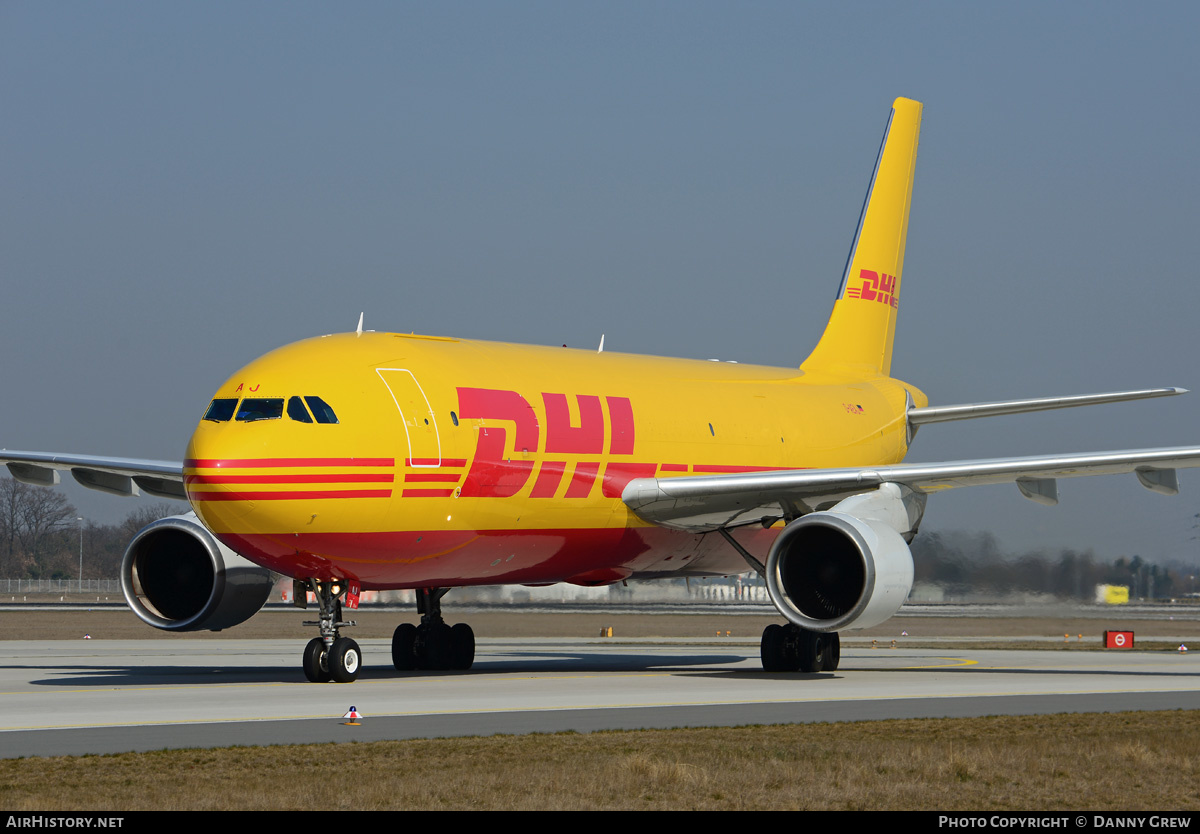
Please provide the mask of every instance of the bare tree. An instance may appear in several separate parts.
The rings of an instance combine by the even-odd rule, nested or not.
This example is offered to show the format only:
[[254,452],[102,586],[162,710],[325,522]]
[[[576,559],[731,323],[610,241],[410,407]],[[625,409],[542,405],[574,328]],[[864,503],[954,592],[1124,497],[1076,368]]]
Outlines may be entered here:
[[0,479],[0,540],[6,571],[9,575],[26,573],[41,574],[52,557],[61,556],[66,542],[63,534],[70,530],[77,512],[61,492],[28,485],[9,478]]

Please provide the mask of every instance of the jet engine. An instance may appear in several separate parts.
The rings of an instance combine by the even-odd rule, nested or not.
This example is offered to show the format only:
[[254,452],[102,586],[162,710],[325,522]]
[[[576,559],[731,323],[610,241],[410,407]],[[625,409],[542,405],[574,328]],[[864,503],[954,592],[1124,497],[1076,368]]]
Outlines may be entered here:
[[124,596],[136,615],[150,626],[173,631],[220,630],[241,623],[260,610],[268,598],[275,581],[274,573],[252,563],[223,545],[200,523],[194,513],[157,520],[138,532],[126,549],[121,570],[121,579]]
[[900,608],[911,590],[914,573],[913,561],[906,540],[911,540],[924,508],[924,497],[894,484],[884,484],[879,490],[850,497],[826,511],[809,513],[787,524],[771,547],[766,566],[768,591],[774,605],[789,621],[812,632],[834,632],[849,628],[868,628],[889,618]]

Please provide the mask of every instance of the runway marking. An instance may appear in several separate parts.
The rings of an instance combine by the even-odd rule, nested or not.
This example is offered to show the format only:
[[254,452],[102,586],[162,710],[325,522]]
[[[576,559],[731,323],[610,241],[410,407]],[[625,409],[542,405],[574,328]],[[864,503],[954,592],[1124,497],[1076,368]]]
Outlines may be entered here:
[[[1052,695],[1081,696],[1143,693],[1147,690],[1135,687],[1108,690],[1103,688],[965,691],[926,693],[839,694],[829,688],[847,673],[890,671],[902,672],[976,667],[980,670],[1020,672],[1031,665],[987,666],[972,658],[959,656],[933,656],[917,659],[941,662],[893,667],[891,660],[915,660],[911,657],[887,658],[872,654],[856,658],[877,660],[883,663],[843,667],[836,678],[795,677],[796,689],[782,697],[754,697],[754,693],[725,697],[681,700],[591,703],[561,703],[562,696],[553,696],[557,702],[532,705],[467,706],[450,709],[435,706],[392,712],[372,712],[372,718],[409,718],[422,716],[519,713],[764,704],[803,704],[832,702],[863,703],[910,699],[914,697],[938,699]],[[752,657],[736,661],[689,668],[673,668],[662,671],[604,671],[539,673],[526,671],[479,670],[459,675],[429,674],[359,679],[357,701],[377,695],[390,698],[407,690],[423,693],[427,688],[452,686],[457,693],[469,693],[474,684],[491,686],[499,682],[515,685],[536,681],[572,681],[709,676],[744,680],[767,674],[748,666]],[[91,695],[118,695],[125,693],[210,691],[215,687],[256,689],[313,686],[303,681],[275,681],[122,686],[104,685],[58,689],[44,685],[18,691],[0,692],[4,696]],[[255,721],[339,720],[342,707],[327,713],[220,717],[192,717],[161,720],[120,720],[102,723],[73,723],[0,726],[0,733],[58,729],[107,728],[233,723]],[[1112,663],[1088,665],[1044,670],[1054,677],[1081,672],[1103,674],[1115,670]],[[778,684],[789,685],[787,679],[775,677],[763,682],[778,693]],[[318,688],[311,691],[323,699],[339,690]],[[1142,674],[1151,677],[1178,672],[1148,670]],[[510,665],[514,661],[501,654],[493,660]],[[383,693],[384,685],[395,691]],[[1189,691],[1186,687],[1169,691]]]
[[[802,697],[798,698],[760,698],[746,699],[580,704],[561,704],[488,708],[434,709],[394,712],[372,712],[372,718],[410,718],[423,716],[466,715],[596,710],[745,705],[752,704],[800,704],[831,701],[826,697]],[[26,731],[161,726],[188,726],[192,725],[255,722],[273,722],[311,720],[325,720],[341,725],[340,716],[329,713],[312,714],[217,718],[198,720],[182,720],[36,725],[17,726],[0,728],[0,732],[22,732]],[[1106,695],[1122,693],[1144,693],[1144,690],[1077,690],[1049,692],[1029,691],[1005,692],[955,692],[916,696],[909,694],[841,697],[835,700],[846,703],[909,700],[915,697],[930,699],[1057,695]]]
[[[931,659],[951,661],[944,664],[897,667],[901,670],[949,668],[960,668],[968,666],[979,665],[979,661],[967,658],[955,657],[936,657]],[[865,667],[859,667],[859,669],[853,669],[853,671],[866,671]],[[872,671],[879,671],[873,668]],[[847,671],[852,670],[848,667]],[[837,671],[844,671],[840,669]]]
[[[1136,689],[1118,690],[1086,690],[1044,692],[1035,690],[1008,692],[952,692],[920,695],[904,694],[865,696],[845,696],[834,699],[827,697],[752,698],[705,700],[579,704],[554,704],[535,706],[516,706],[489,708],[433,709],[396,712],[372,712],[372,718],[411,718],[423,716],[438,716],[597,710],[747,705],[756,704],[803,704],[835,701],[847,703],[911,700],[915,697],[934,700],[961,698],[991,698],[1015,696],[1073,696],[1131,694],[1145,694],[1145,690]],[[0,727],[0,733],[51,730],[102,728],[188,726],[207,724],[320,720],[341,724],[340,717],[332,712],[319,714],[273,715],[250,717],[216,717],[197,720],[130,721],[78,724],[29,725]]]

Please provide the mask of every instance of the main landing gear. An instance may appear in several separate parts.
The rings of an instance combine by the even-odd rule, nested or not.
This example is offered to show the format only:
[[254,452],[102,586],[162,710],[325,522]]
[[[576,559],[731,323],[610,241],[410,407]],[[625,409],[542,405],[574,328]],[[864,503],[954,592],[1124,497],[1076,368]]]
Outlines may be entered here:
[[771,624],[765,628],[761,640],[761,657],[764,670],[770,672],[799,671],[809,673],[837,670],[840,659],[840,638],[836,632],[826,633],[813,632],[790,623],[785,625]]
[[[761,640],[760,652],[763,667],[766,672],[800,671],[810,673],[837,670],[840,660],[840,638],[837,632],[821,633],[804,629],[792,623],[784,624],[770,624],[764,630]],[[741,545],[726,528],[721,527],[717,530],[760,577],[765,576],[766,567]],[[779,518],[765,518],[761,521],[764,527],[769,527]],[[786,514],[784,519],[789,521],[796,517],[793,513],[790,519]]]
[[303,650],[303,668],[306,678],[312,682],[351,682],[356,679],[361,667],[361,651],[355,640],[339,635],[340,628],[355,625],[355,621],[342,621],[340,596],[346,590],[342,582],[307,579],[306,589],[313,592],[319,603],[319,621],[306,621],[304,625],[317,625],[321,636],[312,639]]
[[474,662],[475,642],[473,631],[469,625],[460,623],[450,627],[442,618],[440,600],[449,589],[445,588],[416,588],[418,611],[422,616],[420,626],[402,622],[394,631],[392,643],[392,656],[395,669],[403,671],[422,669],[429,670],[468,670]]

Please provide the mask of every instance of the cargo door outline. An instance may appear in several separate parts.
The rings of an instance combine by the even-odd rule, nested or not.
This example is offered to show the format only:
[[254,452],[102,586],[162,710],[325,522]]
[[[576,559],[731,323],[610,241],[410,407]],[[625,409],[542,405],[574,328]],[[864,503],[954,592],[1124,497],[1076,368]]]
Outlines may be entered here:
[[[400,415],[406,434],[409,449],[408,464],[413,467],[437,468],[441,465],[440,434],[434,412],[423,389],[410,370],[399,368],[375,368],[376,372],[387,389]],[[423,419],[429,422],[422,426]]]

